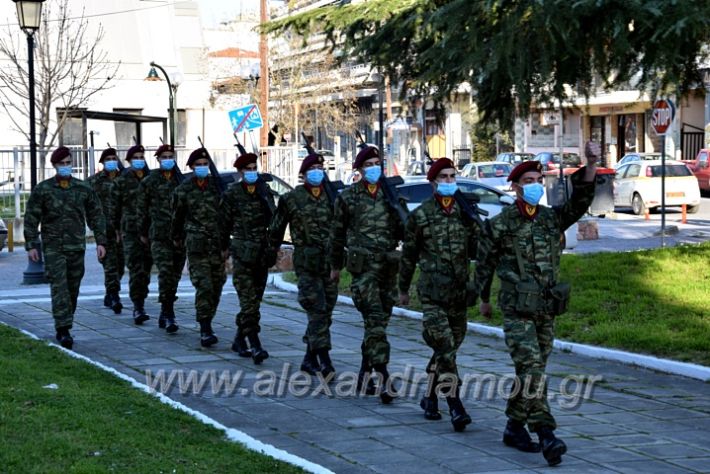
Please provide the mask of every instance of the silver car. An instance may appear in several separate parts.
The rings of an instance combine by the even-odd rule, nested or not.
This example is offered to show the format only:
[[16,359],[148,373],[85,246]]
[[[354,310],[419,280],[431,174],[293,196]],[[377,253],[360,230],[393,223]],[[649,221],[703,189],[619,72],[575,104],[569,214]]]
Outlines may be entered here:
[[470,178],[493,187],[501,191],[506,192],[510,192],[510,184],[507,180],[514,166],[508,163],[502,162],[474,162],[466,165],[461,172],[461,177]]

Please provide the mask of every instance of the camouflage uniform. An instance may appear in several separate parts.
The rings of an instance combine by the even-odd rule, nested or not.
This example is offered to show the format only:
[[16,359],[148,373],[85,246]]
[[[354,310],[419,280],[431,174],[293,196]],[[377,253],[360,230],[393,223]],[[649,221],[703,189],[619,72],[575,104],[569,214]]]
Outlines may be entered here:
[[[226,251],[230,233],[232,237],[229,245],[232,258],[233,272],[232,282],[238,294],[240,306],[240,310],[236,317],[236,323],[239,331],[245,336],[260,333],[260,306],[267,280],[269,267],[276,263],[268,242],[268,227],[271,217],[271,213],[262,196],[257,192],[256,185],[249,185],[242,181],[232,184],[224,194],[220,207],[220,224],[223,234],[223,246]],[[270,199],[273,206],[273,198],[270,193],[266,199]]]
[[434,351],[426,370],[437,378],[444,374],[457,376],[456,353],[464,338],[467,329],[466,306],[466,291],[469,269],[469,261],[474,258],[479,227],[468,219],[464,220],[461,210],[452,198],[438,198],[451,200],[451,209],[448,213],[434,196],[427,199],[409,216],[406,226],[402,255],[399,282],[400,293],[407,293],[418,261],[420,269],[420,276],[416,287],[423,307],[423,339]]
[[196,321],[210,321],[214,318],[220,299],[223,285],[226,280],[224,261],[221,254],[220,230],[218,220],[220,194],[214,178],[210,176],[203,180],[193,178],[180,184],[173,193],[171,237],[173,241],[183,241],[186,249],[191,281],[196,290],[195,299]]
[[311,350],[331,349],[330,328],[332,321],[332,312],[337,300],[338,291],[337,283],[330,279],[330,267],[327,261],[329,230],[333,215],[333,208],[322,187],[312,187],[305,185],[298,185],[295,190],[280,197],[277,211],[270,225],[270,241],[273,249],[280,246],[287,225],[289,225],[291,238],[294,248],[293,263],[298,279],[298,300],[308,316],[308,325],[303,340]]
[[104,275],[106,294],[120,293],[120,283],[124,273],[125,264],[123,248],[116,240],[116,229],[112,224],[110,211],[111,207],[111,193],[114,186],[114,180],[118,175],[118,171],[114,172],[109,172],[104,170],[99,172],[88,178],[87,182],[96,193],[101,203],[106,223],[107,242],[105,246],[106,252],[105,258],[101,262],[104,269]]
[[[495,271],[502,282],[497,304],[503,312],[505,340],[515,367],[518,383],[529,384],[508,400],[506,412],[509,419],[521,423],[527,423],[532,432],[544,428],[555,429],[556,424],[547,401],[547,384],[545,378],[546,362],[552,350],[554,337],[554,318],[547,309],[523,313],[516,310],[516,300],[519,294],[516,284],[520,282],[533,282],[539,285],[541,298],[546,308],[550,301],[549,290],[558,283],[562,234],[587,211],[594,197],[594,184],[581,181],[583,169],[571,177],[574,188],[573,194],[569,201],[559,210],[537,205],[537,215],[531,219],[524,216],[518,205],[511,205],[487,222],[478,247],[478,264],[476,268],[476,285],[479,290],[490,281]],[[532,398],[525,396],[531,394],[538,395]]]
[[347,271],[352,274],[351,292],[356,307],[362,314],[365,332],[361,347],[364,366],[385,365],[389,362],[390,348],[386,335],[386,330],[395,301],[396,279],[398,268],[398,256],[393,252],[403,234],[403,226],[396,213],[386,200],[383,190],[378,186],[373,196],[368,189],[371,185],[363,180],[346,189],[336,198],[330,241],[330,260],[332,269],[339,270],[344,266],[346,258],[345,248],[347,247]]
[[100,201],[95,192],[84,182],[75,178],[66,181],[67,186],[62,185],[58,179],[54,177],[41,182],[33,190],[27,203],[24,224],[25,247],[28,251],[37,246],[39,235],[38,227],[41,227],[46,276],[50,283],[52,303],[52,311],[56,328],[71,328],[76,307],[81,280],[84,274],[85,234],[86,223],[93,231],[97,244],[105,246],[107,239],[105,230],[106,225]]
[[184,247],[176,248],[171,239],[172,205],[173,192],[179,184],[175,171],[166,171],[155,169],[141,182],[137,198],[137,215],[140,226],[140,235],[148,237],[150,241],[150,249],[152,257],[158,269],[159,299],[162,306],[171,308],[176,296],[177,289],[185,262],[186,256]]
[[111,201],[113,205],[111,209],[111,219],[113,227],[122,231],[122,239],[126,262],[129,272],[129,295],[134,306],[142,308],[149,291],[148,286],[150,282],[150,274],[153,263],[149,247],[140,241],[140,235],[141,223],[138,217],[138,198],[140,182],[144,179],[146,172],[136,170],[132,168],[127,168],[115,179]]

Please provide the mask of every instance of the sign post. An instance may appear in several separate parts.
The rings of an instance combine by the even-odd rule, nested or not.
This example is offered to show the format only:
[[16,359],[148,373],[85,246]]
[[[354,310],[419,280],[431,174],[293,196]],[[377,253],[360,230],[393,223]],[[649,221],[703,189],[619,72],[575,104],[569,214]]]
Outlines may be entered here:
[[665,157],[666,141],[666,134],[675,116],[675,107],[673,103],[670,99],[659,99],[654,102],[651,119],[651,123],[657,135],[661,137],[661,146],[662,148],[661,159],[661,231],[662,247],[665,247],[666,209],[665,205],[666,199],[665,185],[666,169]]

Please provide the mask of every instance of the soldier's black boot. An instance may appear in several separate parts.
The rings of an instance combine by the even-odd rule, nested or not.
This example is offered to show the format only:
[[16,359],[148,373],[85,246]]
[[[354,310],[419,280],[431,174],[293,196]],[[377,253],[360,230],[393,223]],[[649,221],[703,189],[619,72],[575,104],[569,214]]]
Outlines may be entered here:
[[235,338],[231,347],[233,351],[237,353],[241,357],[251,357],[252,353],[247,344],[245,335],[238,328]]
[[460,432],[464,431],[466,426],[472,422],[471,417],[467,413],[457,393],[457,397],[448,397],[446,398],[451,418],[451,422],[455,431]]
[[118,292],[114,292],[110,294],[111,299],[110,304],[111,309],[113,310],[115,314],[120,314],[123,308],[123,306]]
[[321,373],[326,380],[331,374],[335,375],[335,370],[329,355],[329,350],[324,348],[323,349],[319,349],[315,352],[320,362],[318,369]]
[[506,446],[513,447],[524,452],[540,452],[541,449],[539,443],[532,441],[529,433],[522,422],[510,419],[508,419],[503,437],[503,441]]
[[174,305],[173,301],[172,301],[161,304],[161,312],[158,326],[161,328],[165,328],[166,332],[171,334],[178,331],[179,327],[176,323],[174,309]]
[[260,340],[258,334],[255,332],[253,332],[247,336],[251,349],[252,354],[252,358],[255,364],[258,365],[269,357],[268,352],[262,348]]
[[200,328],[200,343],[202,347],[210,347],[218,342],[218,339],[214,333],[212,328],[210,319],[199,320]]
[[438,404],[438,397],[436,392],[438,381],[435,374],[428,388],[427,394],[420,400],[420,406],[424,411],[424,417],[428,420],[441,420],[442,416],[439,411]]
[[312,376],[315,376],[319,369],[318,359],[315,351],[311,350],[309,345],[308,345],[301,364],[300,369],[303,372],[307,373]]
[[161,329],[165,329],[167,324],[166,320],[167,318],[166,304],[162,303],[161,304],[161,308],[158,321],[158,327]]
[[383,404],[389,404],[396,398],[397,394],[390,382],[390,375],[387,368],[386,364],[377,364],[372,367],[376,373],[380,374],[381,378],[381,383],[379,396]]
[[60,345],[65,348],[71,350],[73,346],[73,339],[69,332],[70,327],[63,327],[61,328],[57,328],[56,333],[56,338]]
[[142,325],[146,321],[151,318],[146,314],[144,307],[144,301],[139,302],[134,302],[134,307],[133,314],[134,324],[138,325]]
[[360,370],[358,374],[357,385],[357,393],[361,394],[363,389],[363,385],[365,382],[367,383],[364,394],[367,395],[375,395],[376,389],[374,381],[372,377],[371,370],[369,365],[363,357],[361,364]]
[[567,452],[566,444],[561,440],[555,436],[553,430],[547,427],[538,429],[537,431],[543,455],[549,466],[554,466],[560,464],[562,460],[561,456]]
[[110,308],[112,305],[112,294],[107,292],[105,295],[103,302],[104,306]]

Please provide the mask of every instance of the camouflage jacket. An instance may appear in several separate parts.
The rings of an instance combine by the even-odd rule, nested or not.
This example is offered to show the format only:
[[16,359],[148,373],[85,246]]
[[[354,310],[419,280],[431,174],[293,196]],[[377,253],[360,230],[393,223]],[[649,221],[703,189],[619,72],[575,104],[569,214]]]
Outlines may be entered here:
[[419,291],[426,293],[430,284],[464,291],[469,274],[469,261],[475,257],[477,240],[480,233],[479,226],[464,218],[458,205],[454,202],[452,214],[447,214],[433,196],[424,201],[419,207],[410,214],[407,221],[400,265],[399,288],[401,293],[407,293],[418,261],[420,269]]
[[39,235],[39,229],[41,225],[42,241],[44,248],[52,248],[63,251],[80,251],[85,249],[86,223],[94,233],[97,244],[106,245],[106,226],[104,214],[98,197],[88,184],[76,178],[71,178],[69,186],[65,188],[60,185],[57,179],[53,177],[38,184],[32,192],[27,203],[24,224],[25,248],[29,250],[36,247]]
[[[268,228],[271,218],[270,212],[262,197],[258,193],[255,185],[248,185],[241,181],[231,185],[224,194],[220,206],[220,226],[223,232],[222,239],[223,249],[228,248],[230,235],[235,241],[248,242],[258,245],[262,250],[268,246]],[[270,193],[267,198],[273,202],[273,197]]]
[[172,201],[173,193],[179,184],[176,173],[172,172],[166,173],[158,169],[153,169],[146,178],[141,181],[137,195],[137,218],[140,234],[152,240],[170,240],[172,216]]
[[344,190],[336,199],[330,237],[330,261],[333,269],[340,269],[344,266],[345,248],[361,248],[373,253],[378,254],[394,250],[403,236],[403,225],[396,213],[387,202],[383,190],[379,188],[374,199],[368,191],[364,180]]
[[171,240],[185,240],[189,251],[193,250],[204,243],[206,251],[219,251],[221,244],[220,240],[219,209],[220,194],[214,178],[210,176],[206,180],[204,188],[200,187],[195,177],[180,184],[173,193],[171,235]]
[[146,176],[146,171],[138,171],[132,168],[126,168],[115,180],[111,199],[112,205],[110,213],[112,225],[123,232],[139,233],[141,228],[139,222],[137,209],[139,188],[140,183]]
[[[594,182],[586,183],[581,181],[584,171],[584,167],[571,177],[573,185],[573,195],[559,210],[540,205],[536,218],[532,220],[524,217],[516,205],[508,206],[498,215],[488,220],[478,246],[475,282],[480,295],[480,289],[492,279],[494,272],[498,275],[504,288],[503,293],[512,291],[505,289],[506,285],[515,284],[521,281],[535,282],[543,288],[550,288],[558,282],[559,275],[560,257],[562,251],[561,238],[565,230],[575,223],[588,209],[594,197]],[[521,275],[516,246],[521,258],[526,279]],[[504,295],[500,294],[499,303]]]
[[112,196],[111,195],[115,182],[114,180],[119,176],[118,172],[114,172],[100,171],[89,177],[86,181],[96,193],[101,203],[104,216],[106,220],[106,228],[108,236],[113,236],[116,229],[113,227],[111,219]]

